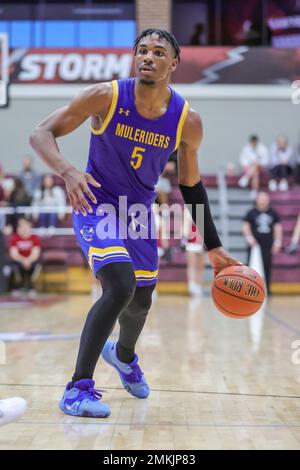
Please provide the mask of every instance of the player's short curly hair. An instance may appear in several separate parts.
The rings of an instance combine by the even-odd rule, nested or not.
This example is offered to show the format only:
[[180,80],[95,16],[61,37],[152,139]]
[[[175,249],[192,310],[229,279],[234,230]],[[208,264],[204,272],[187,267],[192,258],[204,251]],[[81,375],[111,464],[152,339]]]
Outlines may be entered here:
[[163,38],[170,43],[174,51],[174,57],[178,59],[179,63],[180,61],[180,48],[179,44],[177,40],[173,34],[165,30],[152,28],[151,29],[147,29],[143,30],[135,40],[133,49],[135,54],[136,54],[138,45],[140,41],[143,37],[149,36],[153,34],[157,34],[160,39]]

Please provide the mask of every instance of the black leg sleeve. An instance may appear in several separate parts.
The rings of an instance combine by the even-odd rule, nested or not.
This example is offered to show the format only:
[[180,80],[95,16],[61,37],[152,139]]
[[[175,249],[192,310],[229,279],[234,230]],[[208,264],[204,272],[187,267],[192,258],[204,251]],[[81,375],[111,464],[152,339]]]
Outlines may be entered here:
[[121,311],[125,309],[134,295],[136,283],[132,264],[128,262],[117,262],[106,265],[98,271],[97,276],[101,283],[103,291],[101,298],[93,305],[88,314],[81,337],[79,351],[76,366],[75,373],[72,379],[73,383],[83,378],[92,378],[96,365],[104,345]]
[[119,340],[117,344],[117,353],[120,360],[124,362],[131,362],[134,358],[134,351],[136,343],[144,326],[152,301],[152,294],[156,284],[144,287],[137,287],[133,299],[125,310],[121,314],[119,318],[120,329]]

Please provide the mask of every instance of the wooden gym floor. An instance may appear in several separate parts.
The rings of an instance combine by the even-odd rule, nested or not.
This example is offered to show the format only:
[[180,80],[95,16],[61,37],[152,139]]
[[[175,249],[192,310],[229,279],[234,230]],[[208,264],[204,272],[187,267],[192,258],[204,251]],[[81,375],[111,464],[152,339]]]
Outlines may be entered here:
[[[28,402],[28,410],[18,422],[0,428],[0,449],[152,449],[300,449],[300,355],[291,345],[300,338],[300,297],[272,297],[264,311],[247,320],[232,320],[217,313],[208,297],[201,300],[191,300],[187,297],[159,296],[155,301],[137,349],[142,366],[152,390],[150,397],[143,401],[132,397],[122,388],[116,371],[100,360],[95,375],[97,386],[107,390],[103,397],[113,410],[111,416],[104,420],[71,417],[61,413],[57,406],[65,384],[71,377],[77,352],[79,336],[86,312],[91,304],[89,296],[71,296],[49,306],[10,308],[5,304],[1,309],[1,333],[6,342],[6,365],[0,365],[0,397],[23,396]],[[4,336],[3,333],[15,333],[15,336]],[[300,350],[300,342],[293,345]]]

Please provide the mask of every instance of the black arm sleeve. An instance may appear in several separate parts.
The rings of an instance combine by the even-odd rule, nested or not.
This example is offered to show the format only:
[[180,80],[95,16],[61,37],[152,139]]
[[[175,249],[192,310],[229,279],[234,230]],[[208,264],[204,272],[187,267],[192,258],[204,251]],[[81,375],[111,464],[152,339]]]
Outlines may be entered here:
[[[181,191],[184,201],[188,208],[191,215],[193,221],[197,226],[203,238],[204,243],[208,251],[218,247],[222,247],[222,244],[219,237],[214,223],[212,217],[210,209],[206,190],[201,180],[192,187],[179,184],[179,187]],[[203,219],[203,225],[199,219],[198,221],[197,212],[197,205],[203,205],[203,209],[204,211],[202,221]]]

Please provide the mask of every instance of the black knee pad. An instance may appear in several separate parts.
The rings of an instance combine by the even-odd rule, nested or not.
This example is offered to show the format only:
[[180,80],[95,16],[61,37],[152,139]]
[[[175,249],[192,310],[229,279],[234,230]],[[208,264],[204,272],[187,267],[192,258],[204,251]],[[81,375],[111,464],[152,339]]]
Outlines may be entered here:
[[132,314],[147,313],[151,306],[152,302],[152,294],[155,287],[155,285],[150,285],[152,286],[140,287],[136,287],[135,293],[130,305],[130,309],[132,313]]
[[111,298],[112,302],[116,302],[125,307],[132,299],[134,295],[136,287],[136,280],[132,263],[126,262],[117,262],[115,263],[111,263],[98,270],[96,277],[100,280],[103,290],[103,294]]

